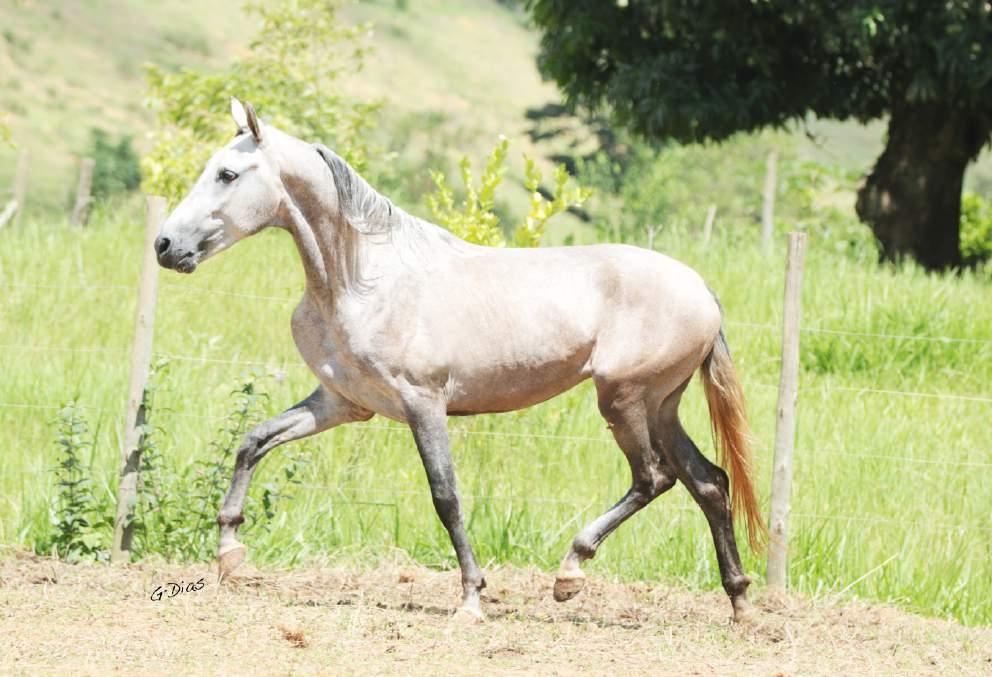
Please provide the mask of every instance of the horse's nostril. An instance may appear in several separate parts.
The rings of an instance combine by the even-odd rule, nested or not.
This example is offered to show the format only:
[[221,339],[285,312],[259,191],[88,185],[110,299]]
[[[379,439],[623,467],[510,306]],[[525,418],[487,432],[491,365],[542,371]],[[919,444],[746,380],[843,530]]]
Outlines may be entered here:
[[171,240],[167,238],[162,237],[158,237],[155,242],[155,249],[158,255],[161,256],[165,254],[169,249],[171,244]]

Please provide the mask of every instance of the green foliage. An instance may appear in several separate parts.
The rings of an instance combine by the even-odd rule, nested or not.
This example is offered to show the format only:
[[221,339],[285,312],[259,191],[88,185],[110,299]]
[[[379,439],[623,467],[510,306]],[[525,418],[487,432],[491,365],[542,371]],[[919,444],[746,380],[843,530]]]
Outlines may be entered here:
[[172,73],[157,66],[148,66],[149,100],[157,116],[157,128],[152,135],[153,149],[142,158],[145,192],[166,196],[173,202],[185,194],[211,154],[230,139],[234,130],[228,112],[231,95],[254,105],[264,119],[296,137],[330,144],[357,169],[363,169],[367,153],[365,137],[373,122],[378,105],[348,99],[340,93],[335,81],[360,69],[367,50],[364,39],[369,26],[345,26],[338,15],[344,0],[283,0],[273,3],[248,3],[244,10],[259,20],[260,26],[247,54],[222,72],[209,74],[187,69]]
[[[479,187],[475,187],[469,159],[464,155],[459,163],[465,197],[456,204],[455,189],[449,185],[443,172],[432,170],[431,175],[435,185],[435,192],[427,197],[427,202],[435,221],[459,237],[473,243],[489,246],[504,246],[508,243],[496,211],[496,191],[503,179],[509,142],[502,137],[488,158],[479,182]],[[568,173],[561,164],[557,169],[555,179],[555,193],[550,201],[539,192],[542,176],[534,161],[524,153],[525,173],[525,186],[530,193],[530,210],[524,221],[512,230],[514,246],[530,247],[539,245],[549,219],[570,208],[579,206],[591,196],[591,190],[570,184]]]
[[[146,423],[141,437],[142,457],[141,483],[135,514],[137,540],[134,553],[139,557],[154,553],[172,560],[206,560],[216,555],[216,516],[230,482],[235,454],[249,430],[261,421],[269,395],[261,388],[263,377],[252,371],[242,376],[238,385],[230,394],[230,408],[213,441],[209,444],[207,457],[183,464],[168,461],[160,452],[161,430]],[[283,453],[282,473],[275,478],[253,484],[245,508],[247,524],[265,528],[276,515],[276,504],[289,497],[286,488],[299,482],[299,475],[307,462],[301,454]],[[153,418],[155,395],[170,370],[169,361],[163,360],[156,365],[144,402],[147,421]]]
[[755,130],[816,114],[821,117],[875,119],[902,105],[954,101],[956,109],[984,112],[984,135],[988,132],[987,102],[992,94],[992,53],[983,47],[992,42],[992,18],[987,3],[977,0],[909,3],[898,0],[853,0],[839,4],[807,0],[780,2],[738,2],[731,0],[704,3],[658,0],[619,3],[594,0],[530,0],[532,15],[543,32],[540,65],[543,72],[558,82],[571,102],[590,105],[608,104],[625,124],[650,137],[695,141],[726,138],[739,131]]
[[966,192],[962,198],[961,219],[961,253],[966,264],[972,265],[979,264],[992,260],[992,203],[974,193]]
[[543,33],[539,62],[542,73],[558,82],[571,105],[610,109],[621,124],[650,140],[687,142],[724,141],[739,133],[803,123],[811,117],[866,121],[889,117],[888,147],[863,186],[857,207],[860,218],[874,229],[883,256],[894,261],[907,254],[934,271],[961,263],[954,229],[958,204],[937,197],[962,177],[967,162],[973,161],[992,134],[992,49],[992,10],[985,0],[955,0],[947,2],[904,2],[900,0],[851,0],[841,3],[800,0],[773,2],[650,0],[623,3],[594,0],[530,0],[533,17]]
[[0,145],[12,145],[12,137],[10,129],[4,117],[0,116]]
[[[970,624],[992,623],[992,564],[986,540],[974,536],[989,525],[992,479],[987,472],[967,472],[990,462],[987,401],[894,395],[876,390],[992,397],[992,304],[988,303],[989,279],[970,269],[953,276],[933,276],[912,265],[882,266],[840,255],[813,230],[810,238],[803,283],[802,371],[796,446],[790,577],[798,593],[811,596],[844,593]],[[287,325],[303,283],[292,239],[272,231],[245,240],[236,251],[191,277],[163,276],[156,325],[156,351],[205,359],[202,363],[175,359],[155,395],[154,426],[158,448],[170,472],[198,471],[221,419],[226,417],[241,368],[228,360],[262,361],[285,368],[285,376],[263,381],[273,409],[290,404],[313,389],[313,374],[301,364]],[[588,382],[559,397],[521,412],[451,419],[450,433],[469,533],[480,561],[532,565],[553,573],[575,533],[629,490],[630,474],[597,409],[595,389]],[[0,343],[37,345],[39,349],[9,354],[0,383],[0,403],[53,401],[82,386],[89,406],[118,413],[128,365],[114,353],[46,352],[52,314],[59,313],[59,348],[126,347],[134,321],[131,299],[143,242],[137,204],[130,218],[93,223],[88,232],[64,234],[31,219],[3,236],[0,261],[11,280],[30,279],[37,287],[12,287],[0,300]],[[297,562],[355,561],[366,564],[400,550],[431,567],[455,566],[447,533],[437,519],[408,428],[379,419],[337,427],[312,439],[314,453],[289,508],[277,505],[274,518],[240,532],[253,564],[285,568]],[[784,242],[779,238],[771,257],[755,245],[759,228],[748,213],[733,222],[721,212],[709,248],[700,248],[692,230],[673,228],[664,235],[665,252],[697,269],[723,302],[727,335],[747,398],[754,435],[759,494],[767,497],[779,372]],[[589,576],[669,582],[720,592],[720,577],[706,520],[683,487],[677,487],[612,535],[589,564]],[[12,440],[0,472],[0,534],[6,542],[30,546],[45,529],[51,485],[37,460],[52,438],[36,410],[0,407],[0,419]],[[698,379],[693,379],[679,407],[684,426],[710,458],[709,420]],[[119,456],[116,425],[98,429],[97,485],[113,484]],[[253,514],[262,517],[260,487],[280,480],[292,444],[272,452],[259,464],[253,482]],[[760,583],[765,561],[744,551],[744,569]],[[168,494],[193,508],[182,482],[170,482]],[[782,191],[789,183],[786,148],[780,147]],[[84,268],[90,288],[80,288],[78,262],[109,262]],[[726,146],[713,151],[724,162],[743,149]],[[61,266],[37,266],[41,248]],[[873,334],[868,336],[818,333],[817,328]],[[965,341],[921,340],[925,337],[959,337]]]
[[530,210],[523,223],[514,230],[514,244],[519,247],[530,247],[539,245],[544,234],[546,225],[549,219],[571,208],[580,206],[592,196],[592,189],[570,183],[570,177],[563,164],[557,165],[555,173],[555,189],[551,200],[546,199],[539,190],[542,176],[533,159],[524,154],[525,170],[525,186],[530,193]]
[[115,143],[104,130],[92,127],[88,145],[83,154],[93,159],[95,164],[91,187],[91,193],[94,199],[104,199],[116,194],[134,191],[140,186],[141,180],[140,160],[132,145],[132,137],[124,135]]
[[112,506],[108,500],[95,495],[89,469],[84,463],[84,455],[92,455],[93,439],[77,404],[71,401],[59,411],[57,422],[57,443],[60,453],[58,464],[54,470],[56,489],[54,500],[50,508],[50,523],[52,528],[38,545],[40,551],[52,554],[68,562],[103,560],[108,559],[113,523]]
[[[231,395],[230,410],[208,449],[208,457],[184,464],[164,456],[161,451],[163,431],[152,423],[164,413],[156,405],[156,398],[170,370],[170,363],[164,359],[155,362],[143,399],[144,420],[139,441],[141,469],[132,523],[135,535],[132,551],[137,559],[154,553],[172,560],[205,560],[214,557],[216,549],[215,518],[230,479],[234,455],[246,434],[261,418],[268,395],[258,388],[262,377],[256,373],[246,374]],[[100,497],[94,494],[97,472],[82,459],[92,453],[95,443],[77,403],[69,403],[59,413],[57,442],[62,455],[55,469],[56,493],[49,511],[51,527],[37,538],[36,550],[50,552],[67,561],[107,560],[112,536],[115,505],[109,492]],[[300,482],[300,474],[308,463],[302,454],[290,452],[279,476],[254,484],[244,508],[248,523],[265,529],[276,516],[277,504],[288,497],[287,488]]]
[[495,192],[506,171],[504,166],[509,144],[507,138],[501,138],[487,160],[477,189],[474,184],[469,158],[464,155],[458,164],[465,189],[465,198],[457,205],[455,201],[454,189],[449,185],[443,172],[432,170],[431,175],[436,187],[435,193],[427,197],[428,206],[437,222],[457,236],[470,242],[488,246],[505,246],[505,238],[495,211]]
[[260,407],[267,398],[266,394],[257,388],[257,375],[249,374],[231,394],[232,406],[210,447],[209,457],[194,464],[183,482],[189,486],[189,498],[183,521],[187,524],[188,542],[184,555],[196,559],[206,559],[213,556],[215,551],[215,520],[225,492],[228,487],[235,454],[248,431],[261,420]]
[[857,222],[850,209],[859,177],[838,168],[800,159],[792,141],[783,135],[770,133],[760,136],[738,135],[720,145],[669,143],[657,148],[629,137],[622,143],[628,150],[623,158],[615,158],[604,152],[577,161],[578,178],[583,184],[592,186],[597,192],[588,209],[601,239],[645,245],[659,235],[670,240],[685,234],[700,237],[709,205],[716,207],[715,230],[732,233],[742,241],[756,242],[758,236],[767,156],[772,147],[778,149],[778,183],[775,207],[775,227],[780,236],[789,230],[803,230],[815,236],[817,247],[827,247],[869,264],[877,257],[870,232]]

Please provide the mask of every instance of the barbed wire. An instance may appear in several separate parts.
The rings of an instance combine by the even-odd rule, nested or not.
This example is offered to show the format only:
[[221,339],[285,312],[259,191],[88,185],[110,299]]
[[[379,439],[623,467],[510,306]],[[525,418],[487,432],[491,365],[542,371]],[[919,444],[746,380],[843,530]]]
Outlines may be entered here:
[[[808,333],[882,339],[984,345],[992,345],[992,339],[918,334],[892,334],[881,332],[873,332],[835,329],[813,326],[800,328],[801,332]],[[159,287],[186,293],[206,295],[216,295],[254,300],[265,300],[283,303],[298,303],[303,295],[296,297],[267,295],[179,284],[160,282]],[[65,284],[59,285],[11,282],[0,281],[0,288],[68,289],[81,290],[104,290],[108,289],[138,291],[136,286],[121,284]],[[727,325],[755,328],[772,331],[781,331],[781,326],[771,323],[760,323],[727,319]]]
[[[0,409],[17,409],[44,410],[58,412],[70,406],[74,408],[121,416],[125,415],[123,406],[120,410],[90,405],[64,403],[60,405],[17,402],[0,402]],[[157,410],[158,412],[182,418],[212,421],[224,420],[226,416],[211,416],[174,411],[167,408]]]
[[[943,336],[925,335],[890,334],[886,333],[840,330],[818,327],[800,327],[800,331],[804,333],[822,334],[869,338],[878,338],[892,340],[905,340],[944,343],[954,343],[988,345],[992,345],[992,339],[985,339]],[[756,323],[743,321],[727,320],[728,325],[762,329],[770,331],[781,331],[781,326],[769,323]]]
[[[810,520],[843,521],[897,525],[904,528],[925,526],[948,530],[962,530],[986,532],[992,532],[992,527],[978,524],[934,522],[901,519],[870,514],[854,515],[825,515],[800,511],[790,512],[790,517]],[[543,505],[556,505],[570,507],[584,506],[581,510],[601,510],[594,505],[597,499],[587,500],[523,495],[505,494],[481,495],[469,493],[460,495],[462,501],[488,503],[498,502],[505,503],[522,502]],[[351,496],[372,497],[380,500],[400,496],[431,497],[427,486],[422,490],[402,489],[375,491],[315,483],[301,482],[292,485],[307,490],[331,492],[346,498]],[[660,509],[703,514],[696,505],[678,505],[664,504]],[[603,505],[615,503],[615,500],[603,497]]]
[[[801,387],[799,392],[810,393],[828,393],[832,391],[881,394],[886,395],[986,403],[992,403],[992,397],[973,395],[961,395],[950,393],[936,393],[855,386],[825,385],[816,387]],[[299,369],[309,372],[309,367],[296,361],[297,358],[281,357],[273,357],[268,360],[254,359],[235,359],[215,358],[160,352],[154,352],[153,356],[178,361],[221,364],[255,367],[267,367],[277,365],[287,368]],[[128,352],[130,348],[120,347],[91,347],[41,346],[17,344],[0,344],[0,350],[42,352],[92,353],[111,352]],[[758,382],[748,382],[746,386],[776,390],[779,386]]]
[[[817,455],[840,455],[858,458],[869,458],[919,464],[958,467],[992,468],[992,462],[974,461],[961,461],[950,459],[929,459],[912,456],[903,456],[879,453],[872,450],[855,450],[829,448],[801,448],[796,452],[804,458],[811,458]],[[448,430],[449,436],[486,437],[518,439],[534,439],[567,442],[580,442],[615,446],[616,442],[612,437],[600,436],[567,435],[544,433],[461,429],[456,427]],[[409,434],[411,430],[407,426],[361,423],[354,423],[345,427],[352,430]],[[58,411],[67,405],[44,404],[17,402],[0,402],[0,408],[16,408]],[[226,417],[220,415],[214,416],[184,412],[166,408],[157,410],[161,415],[213,421],[222,420]],[[78,408],[109,413],[122,413],[113,409],[86,405],[74,405]]]
[[887,395],[946,400],[955,400],[988,403],[992,403],[992,397],[950,394],[946,393],[932,393],[863,387],[830,385],[819,388],[814,387],[808,388],[800,388],[800,392],[815,392],[820,390],[863,393],[869,393]]
[[266,300],[287,303],[298,303],[303,295],[302,290],[299,297],[286,297],[254,294],[243,292],[238,292],[219,289],[207,288],[190,285],[179,285],[171,283],[160,283],[160,287],[190,293],[196,293],[206,295],[218,295],[237,298],[242,298],[254,300]]

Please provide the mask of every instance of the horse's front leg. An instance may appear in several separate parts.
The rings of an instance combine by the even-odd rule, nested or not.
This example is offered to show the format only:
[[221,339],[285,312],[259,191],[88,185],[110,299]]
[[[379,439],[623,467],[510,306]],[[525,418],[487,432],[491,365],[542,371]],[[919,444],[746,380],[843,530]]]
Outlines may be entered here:
[[220,576],[228,574],[243,562],[246,548],[236,539],[237,528],[244,522],[243,506],[251,479],[258,462],[270,451],[281,444],[313,435],[343,423],[371,418],[373,414],[356,406],[323,386],[319,386],[309,397],[281,414],[259,425],[247,434],[238,451],[231,483],[217,519],[220,531],[218,558]]
[[419,402],[407,407],[407,417],[427,475],[434,505],[439,517],[449,534],[460,566],[463,591],[462,604],[458,612],[466,614],[471,618],[481,620],[480,592],[486,585],[481,570],[476,562],[463,522],[447,431],[447,416],[443,402]]

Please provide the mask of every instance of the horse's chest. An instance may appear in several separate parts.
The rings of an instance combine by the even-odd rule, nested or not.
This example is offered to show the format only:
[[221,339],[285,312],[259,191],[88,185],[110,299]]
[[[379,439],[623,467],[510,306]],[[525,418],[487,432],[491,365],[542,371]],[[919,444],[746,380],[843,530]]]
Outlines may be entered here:
[[334,327],[323,320],[319,313],[302,305],[293,316],[293,335],[298,349],[306,363],[325,386],[352,402],[371,411],[399,421],[405,420],[404,410],[398,392],[373,356],[356,353],[348,343],[339,339]]

